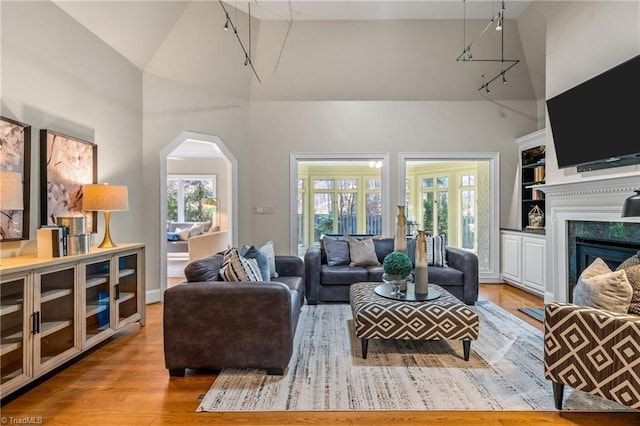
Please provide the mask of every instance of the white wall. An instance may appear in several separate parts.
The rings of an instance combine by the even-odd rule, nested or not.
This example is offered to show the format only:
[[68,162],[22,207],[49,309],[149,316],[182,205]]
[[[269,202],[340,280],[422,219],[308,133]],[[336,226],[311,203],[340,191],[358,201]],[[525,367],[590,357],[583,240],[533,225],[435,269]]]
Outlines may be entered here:
[[[128,185],[130,211],[113,213],[110,220],[111,235],[114,242],[144,241],[140,224],[142,220],[142,122],[142,76],[139,70],[51,2],[3,2],[1,6],[2,58],[2,96],[1,115],[32,125],[30,238],[28,242],[4,243],[0,244],[0,258],[36,252],[36,230],[40,223],[40,194],[39,129],[48,129],[98,144],[98,182]],[[94,243],[99,243],[103,238],[104,220],[100,214],[98,232],[94,237]]]
[[[275,215],[253,215],[253,240],[259,242],[273,239],[277,250],[286,251],[289,243],[289,194],[287,190],[289,179],[289,153],[335,153],[390,152],[390,200],[398,200],[398,152],[501,152],[501,172],[506,178],[501,180],[501,214],[506,218],[511,207],[511,196],[517,165],[517,146],[514,139],[535,130],[536,102],[506,102],[500,105],[489,102],[407,102],[375,101],[289,102],[255,102],[251,103],[252,172],[253,204],[260,206],[275,206]],[[387,217],[393,221],[395,206],[390,206]]]

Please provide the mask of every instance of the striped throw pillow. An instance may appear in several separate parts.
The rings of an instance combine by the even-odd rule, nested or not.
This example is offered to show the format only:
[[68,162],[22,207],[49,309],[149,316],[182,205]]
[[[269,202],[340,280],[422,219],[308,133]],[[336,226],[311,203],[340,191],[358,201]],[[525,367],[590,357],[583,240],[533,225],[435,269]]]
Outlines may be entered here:
[[240,256],[236,248],[231,248],[224,253],[223,261],[221,266],[220,273],[224,281],[246,282],[249,281],[261,281],[262,279],[261,273],[257,261],[254,259],[250,259]]
[[428,265],[437,266],[447,266],[446,259],[446,235],[444,233],[431,237],[426,237],[427,255],[427,259]]

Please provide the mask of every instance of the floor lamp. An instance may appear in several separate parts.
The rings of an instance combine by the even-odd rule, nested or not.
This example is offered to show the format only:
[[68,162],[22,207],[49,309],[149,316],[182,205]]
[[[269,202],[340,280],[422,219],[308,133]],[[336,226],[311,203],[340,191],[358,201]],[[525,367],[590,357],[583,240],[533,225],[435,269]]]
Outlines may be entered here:
[[105,220],[105,233],[102,243],[97,247],[104,248],[116,247],[116,244],[111,240],[110,233],[110,228],[109,224],[111,211],[124,211],[128,210],[128,192],[126,186],[103,184],[92,184],[88,185],[83,185],[83,194],[82,207],[83,211],[103,211]]
[[216,221],[215,226],[221,227],[220,226],[220,200],[217,198],[207,198],[202,201],[202,205],[206,207],[213,208],[215,208],[215,217]]

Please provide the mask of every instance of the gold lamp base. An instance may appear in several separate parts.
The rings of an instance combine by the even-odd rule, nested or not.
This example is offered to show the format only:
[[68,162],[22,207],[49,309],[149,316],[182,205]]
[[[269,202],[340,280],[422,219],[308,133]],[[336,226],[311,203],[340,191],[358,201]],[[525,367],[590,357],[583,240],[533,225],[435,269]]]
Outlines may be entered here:
[[110,212],[108,211],[104,211],[105,225],[105,232],[103,240],[100,245],[97,246],[100,248],[110,248],[117,247],[117,245],[111,240],[110,233],[109,220],[110,222]]

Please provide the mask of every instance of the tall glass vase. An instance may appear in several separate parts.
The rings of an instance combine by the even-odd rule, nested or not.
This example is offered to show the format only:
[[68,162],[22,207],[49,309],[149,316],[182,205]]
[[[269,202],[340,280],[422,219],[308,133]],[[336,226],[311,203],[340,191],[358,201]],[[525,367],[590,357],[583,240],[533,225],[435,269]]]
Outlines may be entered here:
[[415,265],[415,294],[428,294],[428,265],[426,251],[426,247],[425,230],[418,230],[418,236],[416,242]]
[[406,230],[406,217],[404,211],[405,206],[398,206],[398,211],[396,219],[396,230],[394,244],[394,251],[401,252],[406,254],[407,247]]

